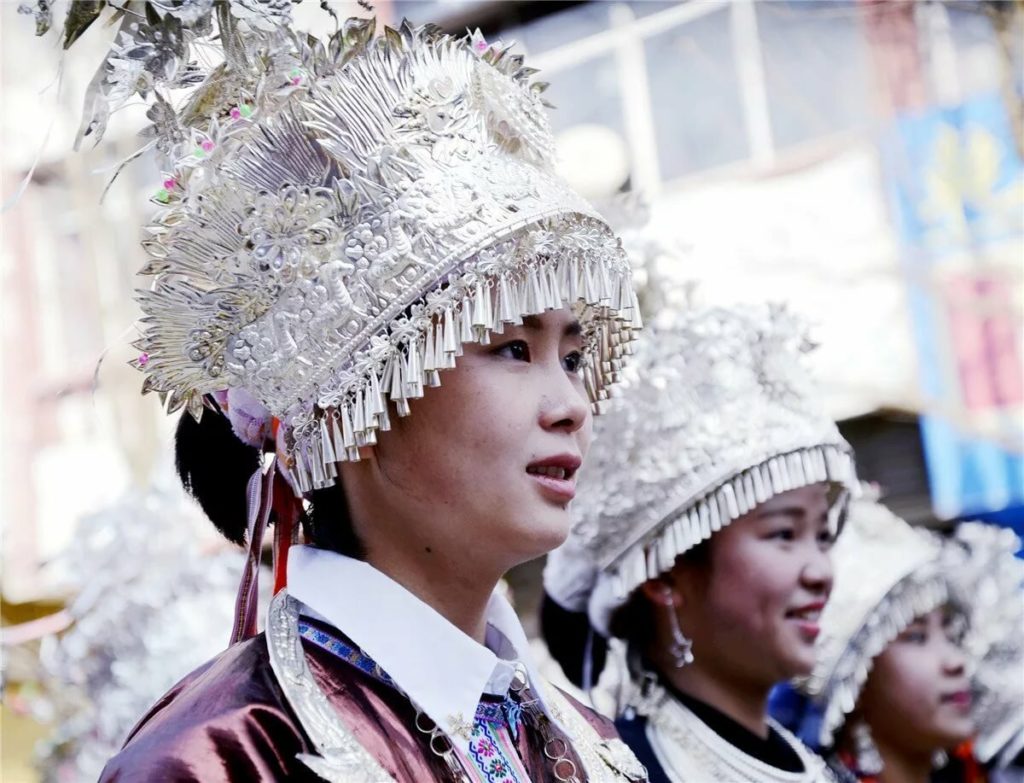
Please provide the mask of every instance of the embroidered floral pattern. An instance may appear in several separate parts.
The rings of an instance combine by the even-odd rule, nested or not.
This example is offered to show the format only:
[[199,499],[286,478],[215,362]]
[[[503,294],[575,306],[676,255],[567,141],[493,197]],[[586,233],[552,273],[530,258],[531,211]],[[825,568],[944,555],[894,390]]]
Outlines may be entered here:
[[471,763],[470,768],[476,775],[476,783],[529,783],[529,776],[523,767],[511,738],[509,729],[503,717],[496,721],[481,718],[479,709],[470,741],[468,756]]

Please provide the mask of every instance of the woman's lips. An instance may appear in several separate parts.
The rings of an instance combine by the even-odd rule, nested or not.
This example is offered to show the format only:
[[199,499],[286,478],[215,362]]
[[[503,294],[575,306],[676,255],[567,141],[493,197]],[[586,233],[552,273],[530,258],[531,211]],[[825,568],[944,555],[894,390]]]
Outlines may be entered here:
[[527,472],[530,476],[542,489],[545,493],[560,502],[566,503],[571,501],[575,496],[575,478],[561,478],[546,474]]
[[972,704],[972,696],[969,690],[961,690],[942,695],[940,701],[943,703],[947,703],[952,705],[958,709],[965,712],[969,710]]
[[797,625],[800,632],[808,641],[814,641],[820,633],[820,626],[817,622],[803,621],[797,621]]
[[813,642],[820,633],[820,614],[825,605],[825,602],[815,602],[786,612],[786,618],[794,622],[802,636],[807,640]]
[[530,463],[526,469],[527,474],[539,485],[544,493],[554,501],[562,504],[570,502],[575,496],[576,484],[575,475],[581,463],[580,457],[569,454],[565,454],[547,458]]

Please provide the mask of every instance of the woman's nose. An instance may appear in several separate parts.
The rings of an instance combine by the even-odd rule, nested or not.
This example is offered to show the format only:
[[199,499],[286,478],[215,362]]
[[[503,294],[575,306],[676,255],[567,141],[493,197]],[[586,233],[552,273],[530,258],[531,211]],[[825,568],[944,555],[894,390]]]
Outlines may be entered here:
[[808,549],[808,560],[801,572],[801,580],[804,586],[816,592],[827,594],[831,592],[833,580],[833,569],[830,554],[826,551],[822,551],[816,539]]
[[589,420],[592,415],[589,403],[580,385],[573,382],[572,377],[558,362],[554,371],[545,372],[544,390],[541,396],[540,407],[540,421],[542,428],[550,430],[562,430],[568,433],[573,433],[581,429]]
[[943,672],[949,676],[960,676],[964,674],[966,670],[966,656],[962,649],[955,643],[947,639],[944,642],[945,646],[942,661]]

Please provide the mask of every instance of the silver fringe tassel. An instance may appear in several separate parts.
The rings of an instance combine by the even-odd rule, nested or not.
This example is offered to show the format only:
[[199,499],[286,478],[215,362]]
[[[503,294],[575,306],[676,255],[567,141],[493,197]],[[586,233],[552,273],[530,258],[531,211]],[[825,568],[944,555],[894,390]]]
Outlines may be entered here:
[[609,395],[607,386],[616,381],[634,332],[642,328],[637,297],[626,274],[611,277],[603,264],[584,264],[574,256],[522,268],[521,274],[504,274],[494,280],[481,280],[466,290],[459,300],[450,302],[431,315],[425,328],[402,341],[396,340],[387,359],[366,371],[365,376],[352,384],[342,404],[326,409],[317,407],[304,450],[296,454],[291,471],[303,493],[332,484],[337,474],[335,462],[358,461],[360,447],[376,444],[376,432],[389,430],[388,401],[392,402],[399,417],[410,414],[409,401],[423,396],[425,387],[440,386],[440,371],[453,368],[465,342],[489,344],[491,331],[501,333],[507,324],[520,325],[523,317],[575,305],[581,300],[600,303],[589,306],[583,318],[593,324],[592,332],[585,332],[587,361],[582,369],[584,384],[596,414]]
[[[834,444],[823,444],[778,455],[745,470],[722,483],[695,502],[682,501],[683,511],[674,512],[656,527],[652,536],[628,550],[614,567],[615,588],[620,599],[624,599],[642,584],[671,570],[677,558],[756,506],[781,493],[818,483],[829,482],[846,487],[856,485],[853,457],[850,452]],[[846,503],[842,498],[833,505],[833,526]]]

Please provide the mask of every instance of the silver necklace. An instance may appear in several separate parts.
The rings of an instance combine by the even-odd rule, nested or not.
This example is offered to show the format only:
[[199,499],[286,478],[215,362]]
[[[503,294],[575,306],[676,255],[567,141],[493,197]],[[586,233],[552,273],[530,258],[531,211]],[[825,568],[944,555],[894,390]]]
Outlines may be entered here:
[[706,780],[741,783],[835,783],[835,778],[822,759],[814,755],[793,736],[770,718],[768,725],[788,743],[800,759],[804,768],[801,772],[792,772],[776,768],[740,750],[716,733],[684,705],[660,688],[660,693],[645,702],[642,714],[646,714],[649,723],[648,736],[656,754],[671,778],[681,781]]

